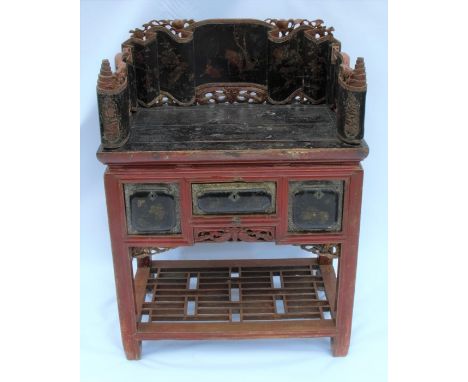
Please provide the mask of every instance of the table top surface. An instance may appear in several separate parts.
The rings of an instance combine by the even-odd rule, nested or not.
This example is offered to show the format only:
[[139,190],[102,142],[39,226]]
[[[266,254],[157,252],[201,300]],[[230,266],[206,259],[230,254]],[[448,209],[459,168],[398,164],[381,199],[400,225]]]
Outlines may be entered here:
[[307,105],[299,104],[281,105],[259,104],[218,104],[185,107],[167,106],[148,108],[139,108],[132,117],[129,139],[122,147],[114,150],[98,150],[98,156],[104,162],[108,162],[107,158],[135,154],[153,158],[160,158],[166,154],[173,157],[176,152],[186,154],[203,153],[207,155],[217,152],[234,156],[246,154],[259,156],[267,152],[281,152],[287,156],[297,150],[315,155],[328,149],[358,153],[354,156],[364,158],[367,154],[367,146],[364,141],[359,146],[346,144],[338,139],[336,129],[336,114],[326,105]]
[[219,104],[188,107],[167,106],[151,108],[141,108],[136,112],[132,121],[129,140],[119,151],[161,151],[184,150],[230,150],[280,148],[349,147],[336,138],[336,115],[327,105],[285,105]]

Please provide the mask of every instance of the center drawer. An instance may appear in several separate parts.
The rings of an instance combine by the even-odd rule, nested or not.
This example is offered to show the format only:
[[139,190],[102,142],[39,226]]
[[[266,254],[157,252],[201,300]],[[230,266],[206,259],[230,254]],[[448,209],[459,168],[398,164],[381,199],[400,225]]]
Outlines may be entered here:
[[276,182],[228,182],[226,183],[192,183],[192,206],[194,215],[225,215],[248,214],[274,214],[276,209]]

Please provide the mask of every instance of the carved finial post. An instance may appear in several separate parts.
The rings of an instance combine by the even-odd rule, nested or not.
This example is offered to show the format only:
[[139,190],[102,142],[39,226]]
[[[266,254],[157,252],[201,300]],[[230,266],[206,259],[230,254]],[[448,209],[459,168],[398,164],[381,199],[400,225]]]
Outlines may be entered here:
[[354,144],[359,144],[363,137],[364,129],[365,100],[367,88],[365,64],[363,57],[358,57],[353,69],[346,64],[342,62],[339,74],[338,82],[340,86],[337,96],[337,126],[338,134],[341,140],[347,143]]
[[116,65],[119,65],[117,74],[113,74],[109,60],[105,59],[102,61],[97,83],[98,110],[99,112],[102,146],[106,148],[115,148],[120,146],[125,142],[128,137],[129,121],[129,97],[126,76],[125,63],[118,61]]
[[352,72],[347,83],[349,83],[347,84],[356,88],[365,88],[366,84],[366,74],[364,60],[362,57],[358,57],[355,64],[355,68]]
[[102,60],[100,72],[98,78],[98,88],[104,90],[112,90],[114,87],[115,83],[114,79],[109,60],[107,59],[103,59],[105,60]]

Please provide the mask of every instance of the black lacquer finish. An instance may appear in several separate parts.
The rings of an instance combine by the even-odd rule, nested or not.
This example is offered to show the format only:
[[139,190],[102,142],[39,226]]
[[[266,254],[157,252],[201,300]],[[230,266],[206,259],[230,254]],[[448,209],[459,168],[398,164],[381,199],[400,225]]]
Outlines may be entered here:
[[180,233],[179,196],[178,186],[174,184],[125,184],[125,196],[127,220],[127,228],[129,234],[157,234]]
[[208,24],[197,27],[194,32],[195,52],[195,86],[210,83],[237,82],[248,82],[266,85],[266,70],[267,32],[270,27],[265,24],[223,23],[219,24]]
[[366,91],[352,91],[339,87],[337,101],[337,115],[336,122],[338,135],[342,141],[352,144],[359,144],[364,136],[365,99],[366,95]]
[[275,191],[276,187],[274,182],[257,183],[240,183],[192,184],[193,212],[196,215],[211,215],[234,214],[269,214],[275,212]]
[[193,44],[193,40],[183,43],[176,42],[171,36],[165,33],[160,33],[157,38],[158,40],[158,62],[160,90],[169,93],[180,101],[186,103],[192,101],[195,95],[194,81]]
[[301,45],[302,30],[296,38],[281,42],[275,42],[269,41],[269,50],[268,55],[269,59],[268,66],[268,93],[272,100],[279,102],[285,100],[295,91],[302,87],[304,75],[304,64],[301,52]]
[[132,47],[133,62],[131,65],[135,75],[136,87],[137,98],[144,103],[147,104],[153,101],[158,96],[160,91],[158,61],[157,39],[155,39],[146,43],[134,43]]
[[167,107],[139,109],[132,120],[130,138],[118,151],[164,151],[187,150],[230,150],[316,148],[337,148],[350,147],[337,139],[335,113],[326,105],[317,105],[313,107],[298,104],[290,105],[241,105],[218,104],[188,107]]
[[305,182],[290,182],[289,201],[289,231],[337,231],[341,230],[341,226],[343,195],[343,181],[307,181]]
[[108,94],[98,91],[97,95],[101,136],[101,142],[105,148],[112,149],[121,146],[128,138],[130,126],[129,107],[129,95],[128,88],[125,88],[119,92]]

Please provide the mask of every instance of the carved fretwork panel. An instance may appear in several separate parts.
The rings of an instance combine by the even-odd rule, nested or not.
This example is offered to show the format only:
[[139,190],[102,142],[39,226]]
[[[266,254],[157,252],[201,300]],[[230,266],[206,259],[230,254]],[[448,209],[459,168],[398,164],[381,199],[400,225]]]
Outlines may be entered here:
[[323,20],[318,19],[312,21],[305,19],[267,19],[264,21],[276,27],[276,28],[270,31],[269,34],[271,38],[284,39],[292,33],[297,31],[299,28],[307,30],[310,36],[318,40],[322,38],[326,38],[328,36],[333,36],[332,32],[335,31],[333,27],[327,28],[324,24]]
[[194,242],[215,242],[238,241],[250,242],[263,241],[273,241],[275,237],[274,228],[270,227],[266,228],[260,227],[251,228],[239,227],[231,227],[227,228],[210,230],[198,228],[194,230]]
[[196,102],[201,105],[205,104],[216,103],[264,103],[267,99],[266,87],[264,86],[253,84],[234,84],[209,84],[197,87],[196,92]]
[[306,244],[300,245],[301,249],[312,253],[321,256],[326,257],[330,259],[339,258],[341,252],[341,248],[340,244],[328,243],[324,244]]
[[144,258],[161,253],[168,251],[174,248],[158,247],[136,247],[131,249],[131,256],[134,258]]

